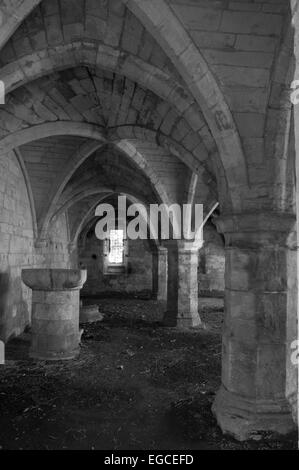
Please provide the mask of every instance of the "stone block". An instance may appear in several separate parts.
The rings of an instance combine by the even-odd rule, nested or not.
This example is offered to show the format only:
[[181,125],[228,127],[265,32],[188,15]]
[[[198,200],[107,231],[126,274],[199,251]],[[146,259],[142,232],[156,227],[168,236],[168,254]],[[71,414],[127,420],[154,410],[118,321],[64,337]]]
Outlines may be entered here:
[[202,8],[195,5],[179,5],[173,5],[174,11],[187,29],[188,30],[198,30],[215,31],[219,28],[222,14],[221,10],[216,9]]
[[267,36],[259,36],[252,34],[241,34],[237,36],[234,48],[235,47],[238,50],[262,52],[260,51],[268,52],[274,52],[277,44],[277,40],[275,37]]
[[257,355],[255,352],[255,345],[246,344],[233,339],[228,342],[225,333],[223,340],[226,344],[224,361],[227,362],[227,378],[223,377],[223,385],[231,392],[254,398],[256,397],[256,377]]
[[231,86],[254,87],[267,87],[269,80],[269,71],[265,69],[256,68],[250,67],[232,66],[222,65],[211,65],[211,67],[215,73],[225,86]]
[[196,45],[201,49],[211,48],[214,49],[233,49],[235,43],[235,39],[237,37],[233,34],[217,32],[204,31],[190,30],[190,34]]
[[267,14],[251,12],[236,12],[224,11],[221,22],[220,29],[221,31],[231,33],[254,34],[266,36],[277,36],[280,34],[282,25],[282,17],[278,15]]
[[282,366],[280,365],[285,364],[286,356],[286,348],[285,344],[273,343],[268,345],[264,345],[258,350],[257,355],[259,366],[256,376],[256,389],[259,400],[272,399],[281,399],[285,398],[284,390],[285,386],[286,372]]
[[84,3],[83,0],[60,0],[61,12],[61,18],[62,22],[66,25],[80,23],[83,19],[85,15],[84,7]]
[[209,64],[213,65],[215,64],[230,65],[232,66],[268,69],[271,67],[273,60],[273,53],[254,52],[232,51],[222,51],[210,49],[203,50],[203,55]]
[[47,36],[48,44],[51,46],[55,46],[61,44],[63,41],[63,35],[60,22],[60,18],[58,14],[56,15],[46,16],[44,19]]

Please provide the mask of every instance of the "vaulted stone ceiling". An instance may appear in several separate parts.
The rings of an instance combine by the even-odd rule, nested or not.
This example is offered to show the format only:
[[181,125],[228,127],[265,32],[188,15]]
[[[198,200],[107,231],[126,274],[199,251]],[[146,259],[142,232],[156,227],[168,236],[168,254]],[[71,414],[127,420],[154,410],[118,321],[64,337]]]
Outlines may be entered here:
[[[50,124],[73,122],[96,126],[100,130],[102,141],[96,141],[77,136],[72,137],[61,135],[34,140],[19,147],[19,153],[24,160],[30,182],[34,200],[38,226],[41,230],[46,219],[51,218],[59,202],[55,200],[55,206],[51,207],[53,198],[60,195],[64,188],[59,186],[66,184],[79,164],[80,175],[82,175],[81,163],[92,155],[98,147],[110,142],[124,156],[129,154],[148,177],[147,183],[154,186],[161,202],[186,202],[188,197],[188,186],[193,170],[200,176],[198,192],[199,202],[203,203],[207,211],[217,199],[216,181],[213,160],[209,155],[206,143],[201,138],[169,103],[125,77],[108,71],[94,70],[88,67],[77,67],[54,73],[36,80],[15,90],[9,95],[5,109],[0,112],[0,124],[3,134],[10,132],[7,123],[15,131],[26,130],[34,132],[34,137],[39,138],[39,126]],[[114,181],[114,186],[120,186],[125,174],[119,159],[119,182]],[[203,117],[199,113],[199,119],[204,127]],[[98,179],[98,184],[104,184],[103,180]],[[12,118],[7,120],[8,113]]]
[[[18,18],[11,18],[11,12],[3,8],[3,18],[8,18],[0,37],[0,42],[9,37],[8,30],[16,29],[0,52],[1,76],[8,92],[6,105],[0,112],[0,145],[4,152],[21,142],[20,154],[26,159],[32,141],[57,134],[61,123],[62,134],[74,134],[76,129],[82,131],[82,142],[69,138],[70,148],[61,151],[61,137],[51,139],[51,149],[40,163],[41,179],[46,168],[50,177],[45,193],[39,195],[36,163],[26,161],[38,218],[44,220],[48,199],[56,195],[50,189],[61,177],[59,195],[72,173],[80,163],[78,154],[90,144],[90,155],[96,150],[97,142],[84,142],[95,135],[100,144],[112,143],[127,155],[133,156],[158,185],[160,193],[172,200],[186,201],[193,172],[198,176],[195,199],[209,208],[219,199],[223,209],[251,207],[258,192],[260,207],[268,207],[270,200],[264,186],[270,172],[272,180],[276,173],[268,161],[263,160],[264,144],[262,138],[266,124],[266,110],[270,93],[270,73],[279,39],[284,11],[279,4],[277,11],[260,14],[257,26],[254,12],[248,11],[248,24],[244,23],[241,12],[227,12],[227,2],[220,1],[217,5],[169,0],[161,10],[161,22],[167,12],[173,16],[164,40],[154,23],[159,20],[144,1],[136,8],[136,3],[117,0],[43,0],[24,2],[22,14],[27,14],[17,28]],[[56,173],[49,159],[50,151],[62,164]],[[274,135],[274,127],[270,116],[267,123],[269,136]],[[170,40],[174,25],[181,42],[177,42],[175,36]],[[190,38],[185,35],[182,25],[190,32]],[[31,145],[32,155],[36,155],[35,145]],[[77,164],[71,168],[72,155]],[[14,9],[17,13],[20,6],[17,2]],[[181,178],[173,183],[178,173]],[[66,123],[77,123],[74,127]],[[254,31],[258,37],[251,37]]]
[[[32,11],[2,50],[0,56],[0,63],[10,75],[3,77],[11,93],[7,98],[7,104],[0,114],[0,134],[3,138],[10,133],[52,122],[82,122],[99,126],[105,130],[105,139],[117,142],[124,139],[145,157],[158,186],[163,186],[160,192],[167,194],[170,201],[182,200],[187,196],[190,171],[178,162],[178,157],[192,170],[200,175],[203,200],[209,199],[208,208],[217,197],[215,171],[210,153],[215,153],[216,146],[199,107],[183,85],[183,80],[154,38],[139,21],[119,0],[88,2],[67,0],[55,1],[44,0]],[[92,61],[84,66],[74,67],[67,61],[52,58],[48,61],[49,69],[43,59],[50,52],[61,53],[66,45],[72,43],[73,47],[66,46],[67,54],[87,47],[86,52],[91,59],[94,45],[104,44],[120,50],[121,54],[117,72],[110,70],[109,59],[105,61],[105,52],[98,51],[98,59],[93,66]],[[49,192],[40,197],[37,189],[40,182],[32,180],[37,216],[43,220]],[[141,67],[135,81],[129,78],[135,75],[135,70],[130,71],[131,57],[139,57]],[[29,143],[21,148],[21,154],[32,151]],[[41,173],[48,165],[47,156],[41,164]],[[67,151],[60,163],[70,162]],[[36,59],[42,59],[41,69],[36,63]],[[144,129],[152,130],[152,134],[145,135]],[[57,148],[51,152],[56,155],[61,151]],[[52,181],[57,180],[57,175],[52,174]],[[38,128],[34,134],[34,139],[39,135]],[[84,52],[79,52],[84,63]],[[84,43],[74,43],[84,38]],[[27,173],[34,171],[31,165]],[[151,79],[153,70],[157,75]],[[182,117],[181,109],[187,112]],[[149,70],[142,70],[145,65]],[[46,185],[51,188],[52,182]],[[57,170],[61,171],[64,165]]]
[[[154,203],[187,201],[188,195],[188,187],[192,173],[179,159],[153,142],[144,143],[131,141],[125,144],[130,150],[133,142],[135,154],[145,157],[144,166],[140,169],[140,160],[128,156],[121,146],[112,144],[103,146],[91,140],[78,137],[57,136],[38,140],[20,147],[18,152],[24,160],[33,195],[38,225],[41,230],[44,223],[54,217],[61,208],[68,210],[72,205],[80,203],[88,198],[88,204],[93,205],[101,193],[107,191],[130,194],[147,204]],[[216,199],[216,194],[211,191],[211,186],[202,184],[198,186],[197,193],[198,202],[206,202],[207,209]],[[80,149],[92,148],[91,154],[81,155]],[[79,155],[81,163],[76,170],[75,155]],[[90,193],[94,194],[90,201]],[[55,198],[55,204],[51,204]]]
[[75,136],[70,137],[66,136],[56,136],[55,139],[51,138],[40,139],[20,147],[20,152],[24,160],[27,171],[30,181],[34,199],[37,216],[39,218],[44,206],[49,200],[52,194],[52,188],[62,170],[75,153],[77,148],[86,140]]
[[[141,87],[137,83],[117,74],[98,70],[94,72],[88,67],[79,67],[59,72],[37,80],[12,92],[7,98],[5,109],[0,111],[0,127],[3,137],[10,132],[49,122],[64,121],[86,122],[100,126],[114,134],[112,129],[121,126],[135,126],[145,128],[160,134],[161,140],[165,137],[171,139],[188,152],[193,153],[193,162],[189,156],[189,165],[197,169],[201,164],[209,172],[213,173],[213,166],[212,161],[208,154],[210,144],[205,138],[193,130],[186,118],[182,117],[172,105],[152,92]],[[200,129],[205,128],[204,120],[199,110],[196,126]]]

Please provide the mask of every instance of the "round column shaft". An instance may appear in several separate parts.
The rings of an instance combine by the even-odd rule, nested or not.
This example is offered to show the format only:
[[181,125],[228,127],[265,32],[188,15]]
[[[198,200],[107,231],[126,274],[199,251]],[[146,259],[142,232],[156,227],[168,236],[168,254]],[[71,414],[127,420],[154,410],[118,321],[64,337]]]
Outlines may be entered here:
[[167,310],[165,313],[163,321],[166,326],[182,328],[198,327],[202,327],[202,323],[198,311],[198,277],[197,273],[198,263],[198,254],[199,246],[193,242],[171,240],[164,244],[168,250],[168,275],[167,298]]
[[64,360],[71,359],[77,356],[79,352],[79,292],[86,280],[86,270],[52,269],[26,269],[22,271],[22,279],[25,284],[32,289],[32,339],[30,353],[30,357],[41,360]]
[[218,230],[225,234],[226,244],[226,270],[225,317],[223,329],[222,366],[222,384],[214,402],[213,411],[222,430],[240,440],[245,440],[255,436],[259,432],[275,432],[286,434],[294,429],[291,412],[291,404],[294,405],[297,394],[297,369],[291,362],[291,344],[296,338],[296,329],[297,314],[295,306],[296,294],[296,247],[294,243],[294,217],[282,214],[258,213],[222,217],[217,220]]

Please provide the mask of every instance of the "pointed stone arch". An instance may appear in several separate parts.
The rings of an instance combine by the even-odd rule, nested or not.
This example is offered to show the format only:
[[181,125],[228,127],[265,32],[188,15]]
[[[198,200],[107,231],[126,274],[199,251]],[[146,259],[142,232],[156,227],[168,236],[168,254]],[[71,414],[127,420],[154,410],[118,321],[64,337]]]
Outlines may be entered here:
[[7,2],[2,6],[1,4],[0,11],[0,49],[2,48],[19,26],[34,8],[39,4],[41,0],[25,0],[17,1],[15,0],[11,2]]
[[165,0],[154,0],[150,2],[146,0],[122,0],[125,4],[142,23],[146,28],[158,41],[164,51],[170,58],[185,81],[201,109],[217,143],[222,163],[224,167],[231,192],[243,190],[249,186],[246,161],[239,135],[230,110],[214,77],[202,55],[186,31]]
[[[218,155],[219,163],[223,168],[231,206],[237,211],[241,210],[240,193],[245,192],[248,186],[246,163],[240,140],[230,111],[216,82],[195,45],[193,45],[194,61],[196,57],[204,66],[206,71],[196,87],[200,89],[200,100],[193,90],[194,98],[185,92],[185,88],[165,72],[137,57],[106,45],[83,41],[77,41],[30,54],[2,68],[1,75],[5,85],[7,93],[25,84],[48,74],[82,65],[107,70],[124,76],[136,82],[142,87],[150,90],[169,103],[188,122],[191,127],[206,143],[208,139],[209,151],[214,155]],[[202,128],[202,119],[199,115],[201,109],[212,132],[212,136],[207,130],[207,127]],[[188,40],[190,39],[187,33],[183,30]],[[215,142],[218,143],[218,153]],[[234,197],[235,192],[238,196]]]
[[[97,149],[107,142],[105,133],[101,127],[85,123],[67,122],[56,121],[58,122],[50,122],[24,129],[11,134],[0,141],[0,152],[6,153],[20,146],[38,139],[52,136],[65,135],[74,135],[88,138],[92,140],[84,145],[84,149],[79,149],[74,159],[68,167],[69,174],[64,173],[53,190],[53,199],[46,211],[38,222],[38,226],[39,238],[42,238],[47,231],[48,225],[51,219],[60,195],[67,182],[77,168]],[[129,157],[142,171],[149,179],[158,196],[160,201],[169,205],[170,201],[166,192],[152,169],[144,157],[137,150],[134,145],[123,140],[117,143],[116,147]]]

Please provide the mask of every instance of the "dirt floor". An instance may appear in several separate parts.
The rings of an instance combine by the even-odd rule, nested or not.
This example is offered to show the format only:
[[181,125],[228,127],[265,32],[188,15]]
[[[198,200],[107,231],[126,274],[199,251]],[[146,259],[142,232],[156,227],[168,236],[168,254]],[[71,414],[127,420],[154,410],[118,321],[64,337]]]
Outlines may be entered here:
[[135,450],[252,449],[297,449],[297,438],[295,434],[283,438],[271,435],[258,436],[256,441],[240,443],[231,438],[222,435],[211,412],[211,405],[220,383],[222,303],[221,299],[202,299],[200,308],[202,318],[207,326],[206,330],[181,331],[163,327],[160,322],[163,309],[159,302],[139,300],[97,300],[105,321],[83,326],[84,331],[79,359],[62,363],[36,362],[28,359],[30,335],[25,335],[10,342],[6,349],[7,361],[6,366],[0,366],[0,449],[70,449]]

